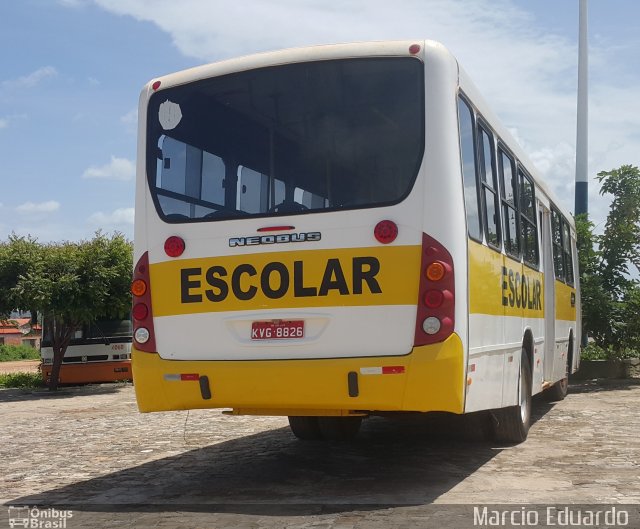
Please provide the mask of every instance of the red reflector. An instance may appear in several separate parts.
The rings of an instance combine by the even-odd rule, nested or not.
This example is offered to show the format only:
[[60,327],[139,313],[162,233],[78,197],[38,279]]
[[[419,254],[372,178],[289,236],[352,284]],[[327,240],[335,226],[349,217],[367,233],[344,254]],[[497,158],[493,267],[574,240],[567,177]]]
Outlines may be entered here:
[[133,306],[132,313],[133,317],[137,320],[143,320],[147,318],[148,314],[148,307],[143,303],[138,303]]
[[183,381],[198,381],[199,379],[199,374],[189,373],[185,374],[181,374],[179,378]]
[[294,230],[296,228],[293,226],[272,226],[268,227],[265,227],[257,229],[258,232],[282,231]]
[[185,243],[183,239],[177,236],[171,236],[165,241],[164,245],[164,249],[166,254],[171,257],[176,257],[181,256],[185,249]]
[[152,84],[152,88],[154,91],[156,90],[160,87],[161,83],[160,81],[156,81]]
[[382,369],[382,374],[401,374],[405,372],[405,367],[403,366],[383,366]]
[[392,221],[388,220],[381,221],[375,226],[374,233],[375,238],[382,244],[387,244],[393,242],[397,238],[398,232],[398,228],[396,224]]

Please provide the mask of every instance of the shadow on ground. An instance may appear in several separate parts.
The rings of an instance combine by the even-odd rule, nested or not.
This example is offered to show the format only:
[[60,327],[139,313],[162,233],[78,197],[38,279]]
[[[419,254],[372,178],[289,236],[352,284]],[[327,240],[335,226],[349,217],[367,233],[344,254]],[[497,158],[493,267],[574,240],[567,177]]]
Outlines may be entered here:
[[27,401],[39,400],[43,399],[50,400],[63,399],[88,395],[114,394],[131,385],[130,383],[106,383],[104,384],[70,385],[60,386],[57,391],[51,391],[46,388],[16,388],[0,389],[0,405],[4,402]]
[[[121,512],[219,512],[292,516],[345,511],[382,509],[393,506],[405,506],[429,504],[495,457],[504,447],[491,441],[478,440],[486,435],[477,416],[463,418],[451,416],[407,414],[390,418],[374,417],[365,421],[359,439],[349,443],[296,440],[287,428],[281,428],[193,450],[85,481],[12,500],[13,505],[59,506],[80,511]],[[536,402],[533,419],[537,420],[550,410],[553,405]]]
[[603,392],[612,391],[629,390],[640,385],[640,379],[636,378],[631,378],[627,379],[598,379],[583,381],[570,381],[570,385],[569,392],[579,394],[584,393]]

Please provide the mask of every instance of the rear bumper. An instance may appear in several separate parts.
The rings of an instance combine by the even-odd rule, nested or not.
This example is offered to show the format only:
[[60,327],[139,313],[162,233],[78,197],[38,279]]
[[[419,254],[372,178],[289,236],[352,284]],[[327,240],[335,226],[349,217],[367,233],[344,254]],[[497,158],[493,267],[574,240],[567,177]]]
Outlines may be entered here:
[[[134,345],[132,352],[134,383],[138,405],[141,412],[162,411],[203,408],[233,408],[234,413],[260,415],[347,415],[356,412],[383,411],[443,411],[462,413],[464,408],[464,354],[460,338],[454,334],[442,343],[414,348],[411,354],[399,357],[373,357],[330,359],[257,361],[185,361],[163,360],[156,354],[137,351]],[[387,366],[403,367],[393,374],[362,374],[379,372],[376,368]],[[357,378],[357,396],[350,396],[349,373],[357,373],[357,377],[352,376],[351,392],[353,395],[353,378]]]

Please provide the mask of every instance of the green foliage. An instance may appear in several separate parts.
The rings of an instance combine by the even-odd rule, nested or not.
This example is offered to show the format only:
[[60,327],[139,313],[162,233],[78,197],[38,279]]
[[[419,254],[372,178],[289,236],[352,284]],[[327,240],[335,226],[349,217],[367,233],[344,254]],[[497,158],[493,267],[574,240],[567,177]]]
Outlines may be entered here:
[[98,232],[88,241],[41,244],[30,238],[23,238],[12,235],[7,242],[0,243],[0,291],[7,291],[0,299],[0,313],[19,308],[27,308],[33,312],[37,311],[50,325],[53,331],[51,336],[54,353],[54,360],[51,379],[51,389],[55,389],[62,358],[73,333],[84,324],[90,323],[101,317],[123,317],[130,311],[131,299],[129,288],[133,266],[131,243],[118,233],[110,237]]
[[8,374],[0,374],[0,387],[11,388],[36,388],[44,386],[44,381],[40,373],[12,373]]
[[618,350],[611,348],[604,348],[599,346],[593,342],[584,347],[581,352],[581,359],[586,360],[617,360],[629,358],[640,358],[640,349],[628,349]]
[[0,243],[0,319],[8,319],[10,312],[14,310],[29,310],[33,309],[26,304],[26,300],[21,298],[14,289],[20,277],[29,272],[38,262],[41,250],[40,245],[32,237],[19,237],[12,233],[6,242]]
[[0,362],[23,360],[27,359],[34,360],[38,360],[41,358],[38,350],[32,347],[20,345],[0,345]]
[[[581,292],[584,328],[606,357],[611,358],[633,356],[640,348],[640,283],[633,276],[632,272],[637,274],[640,270],[640,171],[636,166],[625,165],[616,170],[599,172],[597,180],[602,183],[601,194],[609,194],[613,196],[603,235],[599,236],[593,233],[593,225],[583,214],[576,218],[580,270]],[[636,271],[629,270],[631,265]]]

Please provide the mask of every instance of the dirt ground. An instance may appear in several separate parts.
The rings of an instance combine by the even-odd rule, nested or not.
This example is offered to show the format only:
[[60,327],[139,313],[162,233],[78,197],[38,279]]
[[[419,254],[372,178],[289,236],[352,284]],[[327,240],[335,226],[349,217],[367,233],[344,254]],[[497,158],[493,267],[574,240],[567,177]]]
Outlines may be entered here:
[[21,372],[32,373],[37,373],[40,362],[39,360],[19,360],[21,361],[0,362],[0,374],[4,374]]

